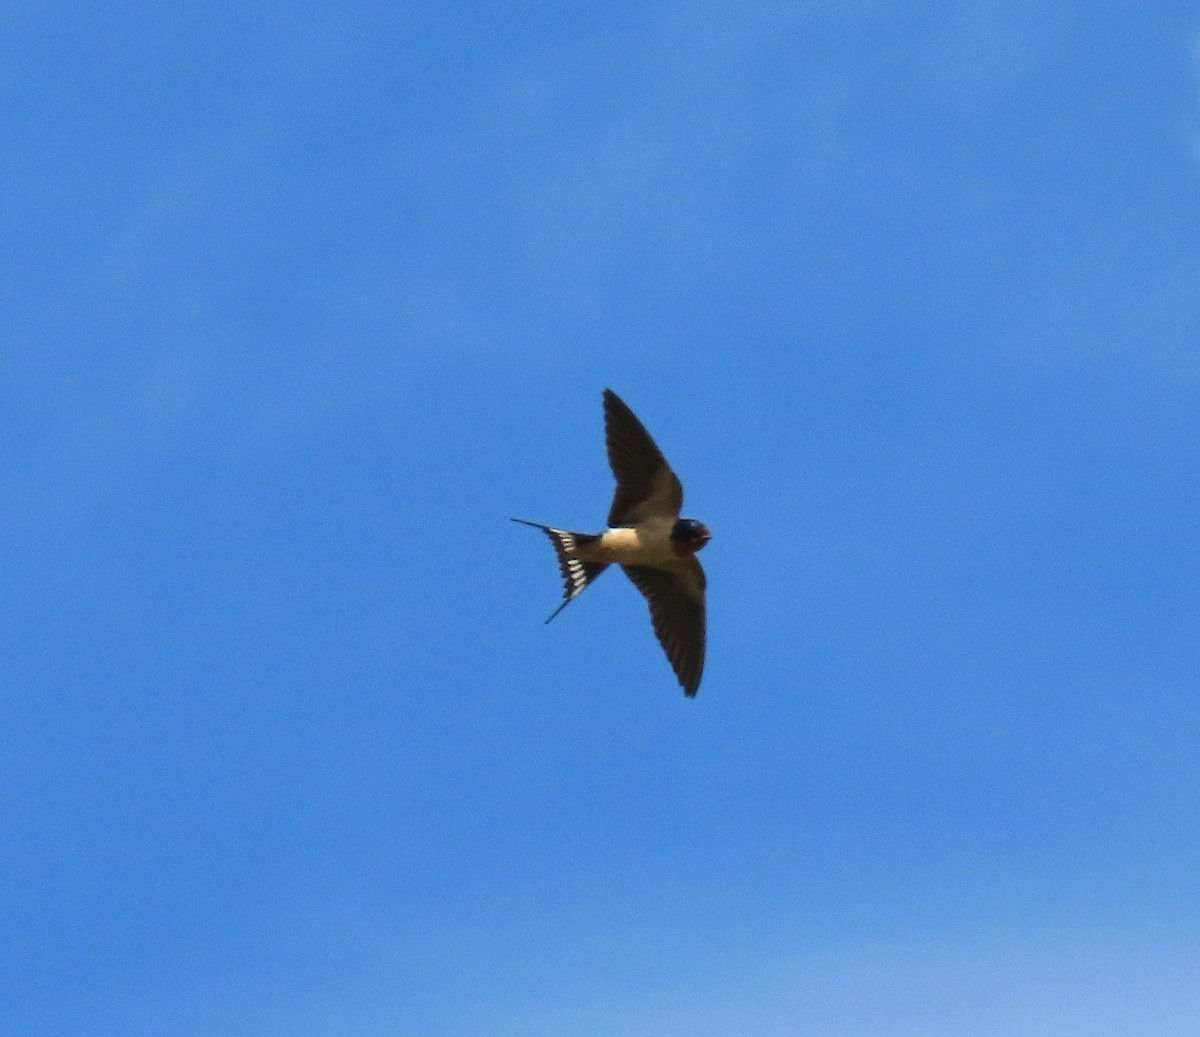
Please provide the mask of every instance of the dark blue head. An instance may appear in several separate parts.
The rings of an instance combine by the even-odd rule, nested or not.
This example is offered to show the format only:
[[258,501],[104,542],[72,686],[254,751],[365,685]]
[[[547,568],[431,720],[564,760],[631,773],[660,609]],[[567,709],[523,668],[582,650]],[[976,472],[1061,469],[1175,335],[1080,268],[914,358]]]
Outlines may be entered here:
[[682,555],[693,554],[703,548],[711,538],[711,532],[707,526],[697,520],[685,518],[681,518],[675,522],[671,534],[671,539],[675,552]]

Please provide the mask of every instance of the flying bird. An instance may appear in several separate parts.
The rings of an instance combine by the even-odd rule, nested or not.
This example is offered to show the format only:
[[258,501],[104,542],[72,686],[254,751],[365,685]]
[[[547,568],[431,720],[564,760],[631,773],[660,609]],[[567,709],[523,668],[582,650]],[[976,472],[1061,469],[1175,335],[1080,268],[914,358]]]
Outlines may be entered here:
[[705,575],[696,555],[711,539],[709,527],[694,519],[680,517],[684,493],[679,480],[638,418],[610,388],[603,392],[607,454],[616,483],[606,529],[597,533],[574,532],[520,519],[512,520],[545,531],[554,546],[564,585],[564,599],[545,622],[549,623],[611,564],[618,564],[647,600],[653,628],[687,697],[695,695],[701,679],[705,654]]

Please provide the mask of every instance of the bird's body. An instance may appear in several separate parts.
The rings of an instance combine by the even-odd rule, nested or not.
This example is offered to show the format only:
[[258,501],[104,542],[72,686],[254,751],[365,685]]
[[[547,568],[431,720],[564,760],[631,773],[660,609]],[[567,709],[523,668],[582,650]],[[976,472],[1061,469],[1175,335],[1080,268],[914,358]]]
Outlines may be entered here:
[[670,518],[650,517],[636,526],[607,528],[600,536],[599,540],[580,549],[579,556],[582,560],[621,564],[634,564],[668,566],[677,560],[678,556],[671,542],[671,530],[674,523]]
[[694,554],[706,545],[712,534],[700,521],[679,518],[683,495],[681,485],[640,421],[616,394],[606,388],[604,395],[607,453],[617,483],[606,529],[598,533],[580,533],[519,519],[513,520],[542,529],[553,542],[564,583],[564,600],[546,622],[550,621],[610,564],[619,564],[648,602],[654,629],[687,695],[694,696],[703,671],[705,642],[705,575]]

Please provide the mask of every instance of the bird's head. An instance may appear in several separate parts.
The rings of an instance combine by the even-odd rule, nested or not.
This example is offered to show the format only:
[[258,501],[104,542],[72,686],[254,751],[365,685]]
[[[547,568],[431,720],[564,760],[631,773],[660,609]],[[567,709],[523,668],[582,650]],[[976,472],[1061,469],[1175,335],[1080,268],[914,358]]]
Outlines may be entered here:
[[675,522],[671,534],[671,540],[675,552],[680,555],[687,555],[696,553],[708,543],[712,535],[708,527],[695,519],[681,518]]

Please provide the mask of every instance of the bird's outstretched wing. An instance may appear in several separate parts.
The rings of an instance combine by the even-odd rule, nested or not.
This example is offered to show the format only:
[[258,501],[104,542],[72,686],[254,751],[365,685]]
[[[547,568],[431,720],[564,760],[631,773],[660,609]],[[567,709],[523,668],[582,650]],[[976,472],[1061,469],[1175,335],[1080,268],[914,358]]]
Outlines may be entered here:
[[682,486],[660,451],[640,421],[623,401],[610,389],[605,389],[603,395],[608,459],[617,483],[608,519],[609,526],[632,526],[648,517],[665,515],[677,518],[683,502]]
[[700,682],[704,666],[706,629],[705,591],[706,581],[702,567],[693,555],[668,569],[631,565],[621,567],[647,600],[654,630],[686,694],[694,697]]

